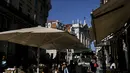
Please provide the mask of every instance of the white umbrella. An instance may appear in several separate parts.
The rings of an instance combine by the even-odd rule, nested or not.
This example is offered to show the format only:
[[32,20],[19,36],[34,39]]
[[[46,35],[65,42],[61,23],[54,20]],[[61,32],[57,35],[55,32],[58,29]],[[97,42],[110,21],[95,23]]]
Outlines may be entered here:
[[55,49],[59,47],[59,48],[62,47],[60,48],[66,47],[64,48],[69,48],[69,46],[73,46],[77,44],[80,44],[79,40],[75,37],[71,35],[70,34],[60,30],[50,28],[40,27],[31,27],[33,28],[28,28],[16,30],[9,31],[3,32],[0,33],[0,40],[3,40],[11,42],[20,44],[25,45],[36,47],[50,49],[50,47]]
[[[22,29],[9,31],[1,32],[0,35],[0,40],[7,41],[20,44],[25,45],[31,46],[35,47],[48,49],[53,48],[57,49],[64,48],[64,49],[67,48],[78,48],[76,47],[82,46],[78,39],[75,37],[71,35],[70,34],[63,31],[51,28],[47,28],[39,26],[39,27],[26,28]],[[37,60],[39,65],[39,48],[38,50],[38,55],[37,53],[38,58]],[[78,46],[77,45],[78,43]]]

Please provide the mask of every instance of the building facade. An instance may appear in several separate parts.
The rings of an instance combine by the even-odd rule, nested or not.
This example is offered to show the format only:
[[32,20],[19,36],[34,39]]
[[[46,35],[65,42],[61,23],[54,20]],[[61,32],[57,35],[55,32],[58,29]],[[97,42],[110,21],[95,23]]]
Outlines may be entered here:
[[51,21],[47,21],[46,25],[44,26],[48,28],[53,28],[61,30],[64,30],[64,24],[57,20],[49,20]]
[[69,32],[67,33],[71,33],[71,30],[72,24],[65,24],[64,27],[64,31]]
[[107,54],[103,53],[107,51],[107,52],[109,56],[109,57],[113,58],[114,62],[116,65],[116,69],[123,73],[124,71],[128,71],[128,73],[130,72],[130,62],[129,55],[130,57],[129,51],[130,53],[129,46],[129,37],[128,33],[130,28],[129,29],[130,21],[130,11],[129,9],[130,5],[130,1],[128,0],[101,0],[101,6],[93,11],[92,12],[92,21],[93,29],[95,37],[96,42],[96,46],[100,46],[101,48],[101,52],[100,50],[102,56],[101,58],[103,62],[102,63],[104,72],[106,72],[106,65],[105,61],[106,61],[108,57],[105,57]]
[[[47,28],[52,28],[56,29],[63,30],[64,25],[60,22],[57,20],[48,20],[45,26]],[[46,50],[46,53],[50,54],[49,55],[53,57],[54,60],[55,58],[56,62],[60,62],[59,61],[57,61],[61,59],[59,57],[61,56],[58,56],[57,57],[58,51],[59,50]],[[61,50],[59,54],[60,55],[61,55]],[[52,47],[52,49],[53,49],[53,48]],[[63,58],[63,57],[62,56],[62,58]],[[64,56],[64,58],[65,58],[65,57]],[[56,58],[57,58],[57,59],[56,60]]]
[[[32,27],[40,25],[45,26],[46,21],[48,16],[48,13],[51,8],[50,0],[1,0],[0,3],[0,32],[10,30],[23,28],[28,27]],[[1,41],[0,44],[1,49],[0,47],[1,56],[3,55],[6,55],[8,65],[10,66],[14,66],[15,65],[19,63],[17,62],[22,62],[22,60],[26,61],[26,64],[24,63],[26,66],[28,59],[28,49],[26,48],[30,48],[29,47],[11,43]],[[0,56],[0,60],[1,58]]]
[[77,20],[77,22],[72,23],[72,25],[70,29],[71,29],[70,32],[72,34],[76,36],[80,41],[82,43],[87,47],[85,48],[92,48],[90,46],[91,42],[90,33],[88,25],[87,26],[86,21],[84,18],[84,22],[82,25],[81,21]]
[[50,21],[47,21],[46,25],[44,26],[48,28],[53,28],[57,29],[59,22],[58,20],[54,20]]
[[100,5],[101,5],[105,4],[111,0],[100,0]]
[[[77,20],[75,23],[73,20],[72,24],[63,24],[57,20],[49,21],[46,23],[46,27],[49,28],[53,28],[62,30],[67,32],[71,34],[72,35],[73,35],[79,39],[84,46],[86,46],[86,50],[81,50],[78,52],[84,51],[88,51],[87,47],[88,48],[90,49],[91,47],[90,48],[91,43],[90,32],[89,34],[89,29],[86,23],[86,21],[84,18],[84,22],[82,25],[81,21]],[[66,53],[66,57],[65,57],[68,63],[70,62],[70,59],[71,61],[73,57],[73,53],[75,53],[73,48],[69,49],[65,50],[67,51],[63,51]],[[48,53],[50,51],[50,54],[52,54],[52,50],[48,50],[47,49]],[[54,54],[58,51],[56,51],[54,49],[53,54]],[[78,48],[81,49],[83,48]],[[76,51],[77,53],[77,50]]]

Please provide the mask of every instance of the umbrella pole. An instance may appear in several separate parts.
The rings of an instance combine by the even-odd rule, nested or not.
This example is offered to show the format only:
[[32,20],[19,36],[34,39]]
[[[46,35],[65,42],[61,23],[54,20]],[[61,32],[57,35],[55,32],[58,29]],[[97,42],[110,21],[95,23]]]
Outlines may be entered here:
[[37,73],[39,73],[39,65],[40,53],[40,48],[38,48],[37,51]]

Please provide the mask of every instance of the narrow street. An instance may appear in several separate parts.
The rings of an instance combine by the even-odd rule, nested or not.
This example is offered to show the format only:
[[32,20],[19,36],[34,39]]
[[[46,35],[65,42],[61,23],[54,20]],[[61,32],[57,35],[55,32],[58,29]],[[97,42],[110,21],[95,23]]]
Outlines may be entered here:
[[0,3],[0,73],[130,73],[130,45],[130,16],[130,0],[1,0]]

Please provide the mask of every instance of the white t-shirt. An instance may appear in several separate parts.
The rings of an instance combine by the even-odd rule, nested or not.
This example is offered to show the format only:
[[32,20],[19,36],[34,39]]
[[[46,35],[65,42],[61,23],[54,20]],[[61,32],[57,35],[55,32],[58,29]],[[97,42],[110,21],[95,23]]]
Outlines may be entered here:
[[111,70],[113,68],[116,69],[116,67],[115,63],[112,63],[110,67]]

